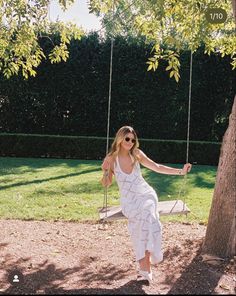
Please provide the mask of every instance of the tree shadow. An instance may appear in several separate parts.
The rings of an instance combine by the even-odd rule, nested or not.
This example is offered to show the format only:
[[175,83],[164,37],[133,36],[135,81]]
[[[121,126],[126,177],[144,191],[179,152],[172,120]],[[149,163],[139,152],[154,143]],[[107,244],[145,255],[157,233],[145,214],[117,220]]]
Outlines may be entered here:
[[56,295],[61,294],[65,294],[86,295],[135,295],[145,295],[147,294],[143,289],[144,282],[138,282],[134,280],[131,280],[122,286],[118,288],[108,289],[98,288],[78,289],[66,290],[61,288],[59,289],[45,289],[46,294],[52,294]]
[[65,179],[63,178],[78,176],[82,174],[85,174],[100,171],[100,168],[95,168],[97,169],[92,168],[94,169],[89,169],[81,171],[76,173],[72,173],[58,176],[48,178],[35,180],[31,181],[18,182],[13,184],[8,185],[0,186],[0,190],[6,189],[14,187],[22,186],[32,184],[37,184],[54,180]]
[[82,166],[90,166],[94,167],[94,165],[98,166],[98,169],[101,169],[100,166],[102,162],[98,160],[91,160],[69,159],[65,159],[43,158],[38,158],[4,157],[0,157],[1,161],[0,171],[0,175],[5,175],[3,176],[14,174],[24,174],[30,172],[37,172],[38,170],[50,167],[57,167],[65,166],[68,168],[72,168],[79,169],[84,167]]
[[222,275],[220,272],[216,272],[215,270],[210,268],[196,256],[193,260],[182,273],[179,279],[176,281],[167,294],[171,295],[174,294],[178,294],[209,295],[213,292],[218,285],[218,283]]
[[[60,294],[89,295],[109,295],[113,294],[120,295],[137,295],[146,294],[144,287],[147,283],[130,280],[118,287],[112,287],[112,283],[128,278],[129,269],[116,268],[118,266],[110,265],[102,266],[94,272],[88,268],[92,258],[84,258],[80,265],[72,268],[61,269],[46,260],[31,271],[27,271],[25,267],[21,266],[22,259],[20,259],[13,263],[10,259],[7,267],[5,267],[5,277],[1,286],[8,284],[7,288],[1,290],[0,294],[8,295],[21,294],[50,294],[58,295]],[[190,251],[183,252],[176,246],[167,250],[164,255],[166,261],[170,262],[165,268],[165,279],[158,284],[171,287],[165,294],[170,295],[204,295],[219,294],[214,292],[224,272],[224,266],[218,267],[212,267],[202,261],[201,256],[201,250],[199,249],[196,255],[190,263],[188,263],[188,256],[191,252],[191,240],[185,242]],[[24,276],[24,281],[17,286],[9,285],[8,279],[8,275],[11,271],[16,270],[15,266]],[[183,269],[178,279],[175,281],[175,268],[172,263],[175,257],[180,258]],[[69,288],[68,281],[73,278],[76,278],[78,288]],[[24,258],[24,263],[28,260],[31,258]]]
[[201,245],[198,249],[195,256],[189,264],[188,259],[191,254],[191,249],[195,243],[190,240],[186,240],[184,247],[187,252],[183,252],[175,246],[167,251],[164,256],[168,261],[172,262],[172,259],[176,257],[182,262],[183,268],[180,275],[176,281],[175,278],[175,270],[171,264],[167,268],[169,271],[165,277],[163,284],[168,285],[171,287],[167,294],[170,295],[186,294],[191,295],[207,295],[214,294],[215,289],[218,285],[219,281],[224,273],[226,263],[219,266],[211,266],[206,263],[202,261],[201,250]]
[[[168,200],[169,198],[174,199],[178,197],[179,192],[183,193],[188,196],[189,192],[189,188],[190,188],[189,184],[191,184],[191,187],[205,188],[214,190],[216,172],[212,171],[214,167],[206,166],[201,166],[193,166],[191,172],[187,177],[186,183],[184,186],[184,181],[183,176],[168,175],[158,174],[152,171],[146,169],[142,169],[145,179],[155,190],[158,194],[160,200]],[[177,164],[164,164],[175,168],[182,168],[182,166]],[[207,179],[204,175],[209,177]]]
[[194,182],[194,186],[201,188],[213,189],[215,185],[215,177],[216,177],[214,174],[214,181],[204,179],[204,178],[199,172],[199,174],[195,176],[193,181],[191,182]]
[[[86,266],[92,261],[88,258],[83,260],[79,267],[68,268],[64,269],[58,268],[47,260],[40,264],[37,269],[35,269],[30,272],[20,265],[22,261],[20,259],[13,263],[10,259],[5,270],[5,276],[2,285],[9,286],[4,290],[2,288],[0,294],[29,294],[29,295],[41,293],[42,294],[52,294],[56,295],[61,294],[73,294],[77,295],[102,294],[146,294],[143,288],[144,282],[137,282],[136,280],[132,280],[117,288],[113,288],[109,289],[105,288],[99,288],[99,283],[95,285],[92,284],[97,281],[101,282],[101,287],[104,283],[109,287],[109,282],[127,278],[128,270],[120,269],[113,265],[104,266],[98,269],[97,272],[86,271]],[[15,271],[19,272],[24,275],[22,282],[16,285],[9,284],[9,274]],[[63,287],[63,284],[67,283],[72,277],[78,277],[78,289],[70,289]],[[24,258],[24,262],[28,261],[31,258]],[[5,259],[7,259],[7,255]]]

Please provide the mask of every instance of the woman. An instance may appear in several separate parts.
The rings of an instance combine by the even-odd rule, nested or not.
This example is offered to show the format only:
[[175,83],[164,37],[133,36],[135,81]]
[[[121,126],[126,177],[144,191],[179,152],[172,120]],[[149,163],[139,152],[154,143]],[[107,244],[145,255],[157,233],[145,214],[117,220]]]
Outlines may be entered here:
[[128,218],[128,228],[131,238],[137,262],[139,262],[139,274],[138,278],[147,280],[151,282],[152,278],[151,263],[154,264],[161,262],[163,260],[163,256],[161,248],[162,230],[157,207],[157,203],[158,199],[156,193],[152,187],[146,182],[142,176],[140,168],[140,163],[144,166],[158,173],[173,175],[184,175],[191,170],[191,164],[185,164],[182,169],[173,168],[156,163],[149,158],[138,148],[139,144],[136,132],[131,126],[124,126],[119,129],[113,142],[110,151],[105,158],[102,165],[102,169],[104,172],[101,182],[103,186],[110,186],[114,174],[119,188],[121,206],[123,214]]

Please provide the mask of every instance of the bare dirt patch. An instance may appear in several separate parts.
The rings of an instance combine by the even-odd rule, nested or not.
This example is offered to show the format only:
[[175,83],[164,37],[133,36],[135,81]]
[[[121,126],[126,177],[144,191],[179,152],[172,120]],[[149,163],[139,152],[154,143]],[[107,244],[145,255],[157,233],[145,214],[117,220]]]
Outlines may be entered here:
[[[90,222],[86,223],[31,221],[7,220],[0,220],[0,231],[1,235],[0,252],[0,294],[131,294],[193,294],[198,295],[221,294],[235,294],[235,275],[233,269],[234,264],[233,260],[225,260],[216,265],[203,262],[201,254],[201,248],[205,233],[206,226],[197,224],[163,223],[163,243],[164,259],[162,263],[153,267],[153,273],[154,279],[151,285],[136,281],[136,266],[133,252],[127,228],[127,221],[117,221],[105,224]],[[10,284],[8,277],[11,272],[17,270],[23,274],[23,281],[16,285]]]

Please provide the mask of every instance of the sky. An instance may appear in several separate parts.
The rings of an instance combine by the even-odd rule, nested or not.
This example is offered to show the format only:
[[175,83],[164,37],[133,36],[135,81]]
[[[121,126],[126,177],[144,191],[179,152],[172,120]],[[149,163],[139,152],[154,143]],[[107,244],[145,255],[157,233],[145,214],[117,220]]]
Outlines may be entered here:
[[84,30],[88,32],[92,30],[92,31],[96,31],[102,28],[99,19],[94,15],[89,13],[88,9],[87,0],[75,0],[74,4],[70,6],[67,11],[63,12],[58,3],[58,1],[54,0],[52,0],[51,3],[49,12],[51,21],[55,21],[58,19],[62,21],[69,21],[75,23],[79,26],[82,26]]

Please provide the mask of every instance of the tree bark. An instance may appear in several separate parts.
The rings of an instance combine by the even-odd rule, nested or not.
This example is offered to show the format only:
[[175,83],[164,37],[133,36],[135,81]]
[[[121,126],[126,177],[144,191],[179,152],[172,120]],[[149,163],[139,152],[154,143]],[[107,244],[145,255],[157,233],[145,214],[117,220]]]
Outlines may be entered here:
[[210,213],[203,248],[203,252],[225,258],[226,257],[233,257],[236,253],[236,248],[235,246],[236,240],[235,217],[236,211],[235,207],[236,203],[236,96],[235,96],[231,114],[229,118],[229,125],[224,135],[221,150],[217,173],[216,181]]
[[232,2],[233,13],[235,21],[236,23],[236,0],[232,0],[231,2]]

